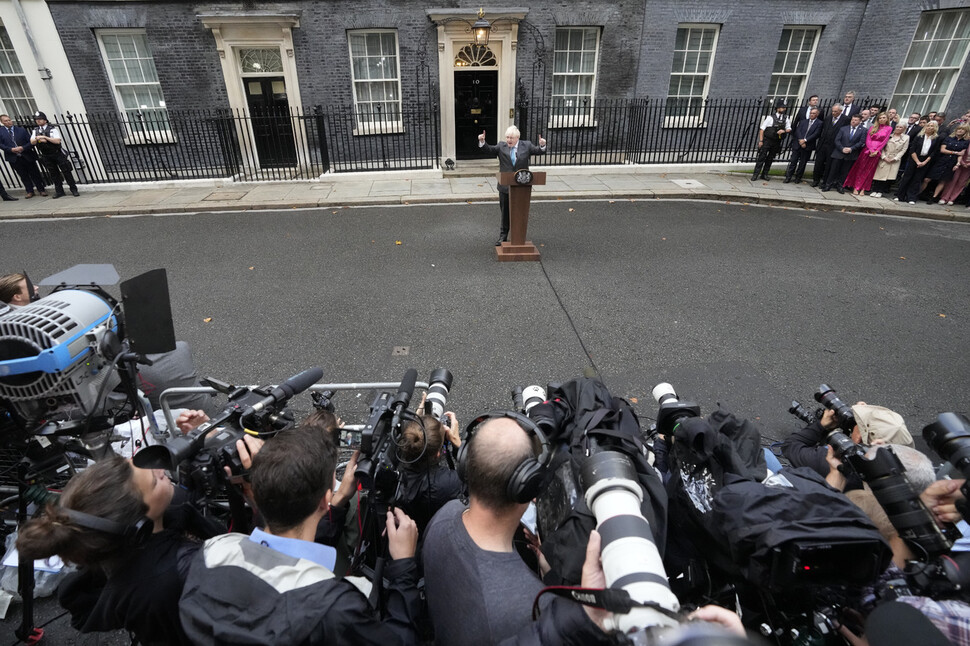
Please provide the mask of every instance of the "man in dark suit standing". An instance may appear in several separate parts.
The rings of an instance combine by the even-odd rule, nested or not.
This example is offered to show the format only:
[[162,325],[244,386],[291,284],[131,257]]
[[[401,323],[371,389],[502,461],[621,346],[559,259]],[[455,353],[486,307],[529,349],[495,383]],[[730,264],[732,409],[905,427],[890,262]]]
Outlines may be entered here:
[[808,104],[798,109],[793,116],[792,123],[793,131],[797,130],[800,123],[804,120],[809,118],[812,109],[818,109],[819,99],[818,95],[813,95],[809,97]]
[[822,191],[829,191],[834,187],[840,194],[844,193],[843,183],[852,165],[858,157],[866,139],[866,131],[861,125],[861,115],[857,114],[850,119],[850,124],[841,128],[835,139],[835,144],[826,178]]
[[835,139],[840,129],[849,122],[849,118],[843,115],[843,104],[834,104],[831,108],[831,113],[830,117],[823,119],[823,127],[817,143],[816,156],[813,173],[813,187],[818,187],[824,182],[825,172],[831,162],[831,154],[835,145]]
[[46,196],[45,185],[37,165],[37,156],[30,141],[30,133],[23,127],[14,125],[9,115],[1,114],[0,122],[0,147],[3,151],[5,159],[20,177],[24,186],[27,199],[34,197],[35,193]]
[[818,119],[819,109],[814,107],[810,111],[808,118],[801,120],[794,130],[795,134],[791,145],[792,151],[784,182],[789,183],[794,178],[795,183],[801,183],[805,168],[810,157],[815,148],[822,131],[822,121]]
[[[526,140],[520,140],[520,131],[513,125],[506,130],[504,142],[498,142],[495,146],[485,143],[485,131],[478,138],[480,147],[499,158],[500,172],[511,172],[529,168],[530,155],[541,155],[546,153],[546,140],[540,136],[538,140],[538,147]],[[510,225],[509,208],[509,187],[499,185],[498,189],[500,193],[500,205],[502,216],[500,235],[495,246],[500,246],[502,242],[507,240]]]
[[855,92],[850,90],[844,94],[843,110],[846,120],[850,120],[852,116],[861,112],[862,108],[862,105],[854,102]]

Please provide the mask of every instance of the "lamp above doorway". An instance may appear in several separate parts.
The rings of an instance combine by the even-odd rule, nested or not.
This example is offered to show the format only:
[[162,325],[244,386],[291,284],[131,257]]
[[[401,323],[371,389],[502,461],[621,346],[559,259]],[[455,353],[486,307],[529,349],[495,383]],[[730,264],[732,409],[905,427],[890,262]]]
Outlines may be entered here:
[[474,35],[474,44],[482,46],[487,46],[491,28],[490,23],[484,18],[484,8],[479,8],[478,18],[472,26],[472,31]]

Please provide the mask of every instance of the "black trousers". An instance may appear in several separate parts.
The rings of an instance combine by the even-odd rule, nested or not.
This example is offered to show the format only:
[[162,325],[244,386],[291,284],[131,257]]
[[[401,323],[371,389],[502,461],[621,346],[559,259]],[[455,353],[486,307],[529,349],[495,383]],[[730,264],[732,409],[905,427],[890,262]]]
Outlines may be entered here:
[[767,177],[773,161],[775,157],[781,149],[780,143],[776,145],[772,145],[764,142],[759,149],[752,178],[757,178],[758,176]]
[[917,201],[918,197],[921,192],[923,179],[925,178],[932,164],[927,164],[919,168],[910,158],[905,171],[897,186],[896,195],[900,201]]
[[509,193],[507,192],[500,192],[499,197],[501,213],[501,224],[500,235],[507,238],[510,227],[510,216]]
[[32,194],[44,190],[45,184],[39,169],[35,161],[20,154],[11,165],[20,178],[27,194]]
[[76,183],[72,173],[72,165],[66,155],[63,152],[58,155],[41,155],[40,160],[50,175],[55,187],[55,192],[59,194],[64,194],[63,185],[65,181],[72,190],[77,190]]
[[829,163],[829,167],[825,181],[825,186],[830,188],[835,187],[841,187],[844,183],[847,176],[856,160],[850,159],[830,158]]
[[813,152],[812,148],[802,148],[799,144],[792,148],[791,158],[786,173],[786,178],[793,178],[800,181],[804,174],[806,166]]
[[813,174],[813,184],[825,184],[826,171],[831,161],[831,154],[833,151],[833,147],[827,147],[823,148],[819,148],[816,152]]

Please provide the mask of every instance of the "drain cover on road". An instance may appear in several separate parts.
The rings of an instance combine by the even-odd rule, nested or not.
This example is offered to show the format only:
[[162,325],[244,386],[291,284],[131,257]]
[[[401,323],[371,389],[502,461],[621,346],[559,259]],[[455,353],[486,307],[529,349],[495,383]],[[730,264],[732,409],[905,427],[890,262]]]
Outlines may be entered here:
[[392,356],[407,356],[409,353],[409,346],[395,346],[392,351]]
[[669,181],[671,181],[679,186],[683,188],[704,188],[704,185],[700,181],[692,179],[673,179]]

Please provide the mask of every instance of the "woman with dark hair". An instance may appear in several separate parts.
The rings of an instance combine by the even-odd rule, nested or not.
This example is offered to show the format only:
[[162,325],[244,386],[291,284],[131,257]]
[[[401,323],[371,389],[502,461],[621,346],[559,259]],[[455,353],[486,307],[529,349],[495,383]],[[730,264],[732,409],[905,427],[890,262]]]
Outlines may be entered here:
[[932,177],[937,166],[946,166],[934,191],[933,199],[939,198],[939,205],[952,205],[954,200],[960,195],[967,182],[967,166],[963,165],[965,161],[965,154],[970,146],[970,127],[966,124],[959,124],[953,131],[952,135],[946,139],[941,148],[940,160],[930,170],[929,176]]
[[63,491],[58,504],[49,505],[42,515],[21,526],[16,546],[23,556],[32,559],[47,558],[55,554],[82,568],[67,577],[58,590],[60,603],[71,613],[73,626],[83,632],[128,629],[145,645],[189,644],[179,622],[178,603],[191,558],[202,543],[183,533],[189,528],[199,540],[218,534],[188,504],[171,506],[175,488],[163,470],[140,469],[119,456],[113,455],[92,465],[71,479]]
[[402,425],[401,437],[397,449],[400,462],[403,500],[399,506],[418,524],[419,536],[423,536],[423,531],[434,515],[445,503],[459,497],[462,486],[456,471],[441,463],[446,439],[457,448],[461,443],[458,422],[453,412],[445,412],[441,423],[431,415],[420,415]]

